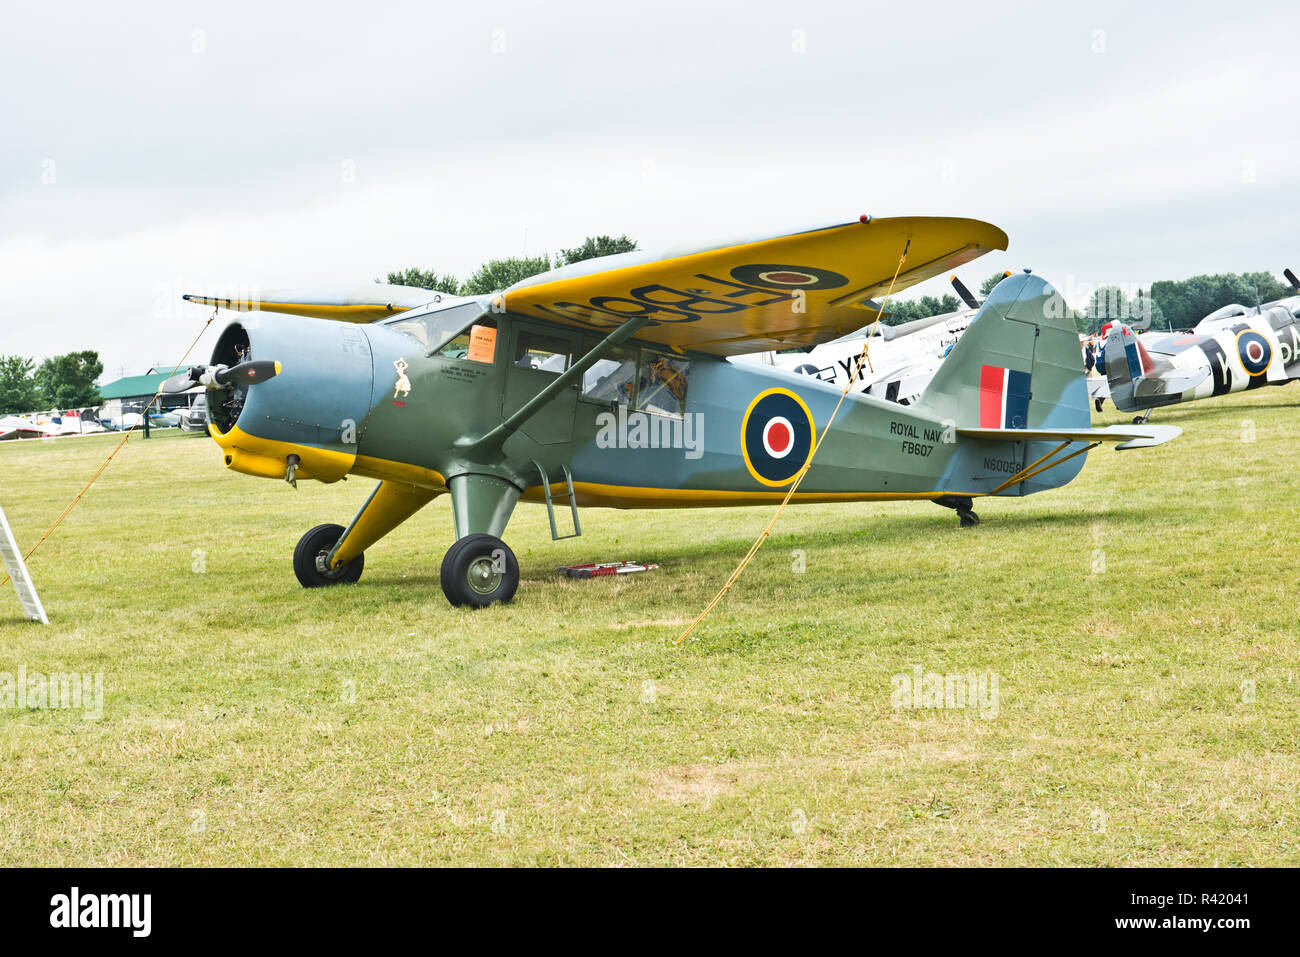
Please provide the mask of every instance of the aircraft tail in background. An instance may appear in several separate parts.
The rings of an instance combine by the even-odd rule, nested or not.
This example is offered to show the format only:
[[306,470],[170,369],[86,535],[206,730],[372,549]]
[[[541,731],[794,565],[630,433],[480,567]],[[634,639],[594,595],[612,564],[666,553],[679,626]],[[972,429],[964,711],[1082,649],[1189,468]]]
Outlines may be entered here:
[[1166,360],[1152,358],[1132,329],[1121,323],[1112,323],[1106,333],[1104,348],[1104,369],[1112,401],[1122,411],[1133,412],[1175,403],[1189,390],[1193,389],[1208,376],[1208,369],[1190,374],[1176,369]]

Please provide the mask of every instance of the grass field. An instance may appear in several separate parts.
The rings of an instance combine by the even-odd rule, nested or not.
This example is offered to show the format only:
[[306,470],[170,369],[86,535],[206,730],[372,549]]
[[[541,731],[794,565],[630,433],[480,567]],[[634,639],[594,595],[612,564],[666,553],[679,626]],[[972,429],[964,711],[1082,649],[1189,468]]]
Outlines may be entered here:
[[[1300,389],[1267,389],[1157,414],[1185,435],[1158,450],[1094,452],[1074,484],[1022,500],[983,500],[981,527],[960,530],[953,513],[924,503],[792,507],[739,586],[687,644],[671,643],[735,566],[771,509],[584,513],[584,538],[551,544],[543,507],[521,505],[507,533],[524,573],[515,603],[474,613],[448,607],[438,585],[439,562],[452,537],[445,496],[372,549],[357,587],[303,591],[294,580],[289,556],[306,527],[350,518],[373,483],[288,485],[227,473],[211,440],[173,434],[133,440],[30,565],[53,626],[23,622],[10,585],[0,592],[0,673],[103,673],[103,718],[68,709],[0,708],[0,860],[9,865],[316,864],[886,864],[1255,865],[1300,863],[1300,595]],[[0,445],[0,500],[24,549],[37,539],[118,439],[99,437]],[[915,669],[997,676],[997,715],[966,708],[896,709],[892,680]],[[617,558],[658,560],[661,571],[574,583],[556,576],[556,565]]]

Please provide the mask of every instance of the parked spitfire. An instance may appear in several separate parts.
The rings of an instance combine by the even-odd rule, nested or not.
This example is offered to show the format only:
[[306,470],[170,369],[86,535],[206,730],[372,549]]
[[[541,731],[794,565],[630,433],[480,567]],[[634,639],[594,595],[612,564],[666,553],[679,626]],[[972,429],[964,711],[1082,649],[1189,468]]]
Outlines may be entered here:
[[[1250,308],[1235,304],[1223,307],[1202,320],[1190,333],[1144,333],[1140,337],[1128,326],[1117,322],[1108,328],[1099,368],[1106,374],[1110,397],[1121,411],[1146,411],[1133,421],[1145,422],[1153,408],[1270,385],[1284,385],[1300,377],[1300,295]],[[1300,294],[1300,283],[1290,269],[1283,271],[1293,288]]]
[[[518,561],[501,537],[518,500],[545,503],[557,539],[556,501],[570,507],[574,534],[579,534],[577,505],[662,508],[776,503],[805,468],[842,390],[788,371],[724,361],[744,353],[815,345],[844,335],[874,316],[872,301],[1007,245],[1005,233],[986,223],[962,218],[862,219],[663,258],[639,252],[573,264],[517,284],[496,297],[468,299],[379,285],[360,295],[265,297],[256,302],[187,297],[192,301],[292,315],[243,315],[223,330],[208,368],[192,369],[169,387],[207,383],[212,434],[232,470],[266,478],[334,482],[353,474],[379,482],[350,525],[322,524],[305,533],[294,552],[295,575],[307,588],[357,581],[366,550],[438,495],[449,494],[456,539],[441,562],[441,588],[454,605],[482,606],[512,598],[519,582]],[[974,524],[973,497],[1016,496],[1065,485],[1081,469],[1088,450],[1108,440],[1123,448],[1156,445],[1179,432],[1169,427],[1091,429],[1077,335],[1043,279],[1023,273],[999,283],[916,404],[906,407],[859,394],[847,399],[794,498],[801,502],[926,499],[957,510],[963,524]],[[600,442],[602,431],[635,418],[661,442]],[[702,429],[696,457],[665,447],[687,415]]]

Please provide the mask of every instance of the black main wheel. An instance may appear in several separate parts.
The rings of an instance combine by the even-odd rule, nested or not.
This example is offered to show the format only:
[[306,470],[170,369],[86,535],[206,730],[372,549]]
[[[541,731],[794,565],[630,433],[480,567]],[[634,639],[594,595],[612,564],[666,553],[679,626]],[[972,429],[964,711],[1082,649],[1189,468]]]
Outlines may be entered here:
[[980,523],[980,521],[976,513],[968,509],[957,509],[960,527],[972,527]]
[[293,558],[294,571],[301,585],[308,588],[355,583],[361,576],[364,565],[364,555],[360,554],[341,567],[327,571],[321,569],[318,559],[323,560],[338,542],[345,530],[342,526],[335,524],[324,524],[312,528],[301,538],[296,547]]
[[473,534],[460,539],[446,553],[441,566],[440,579],[445,596],[453,606],[484,607],[493,603],[510,601],[518,587],[520,575],[516,557],[504,542],[490,534]]

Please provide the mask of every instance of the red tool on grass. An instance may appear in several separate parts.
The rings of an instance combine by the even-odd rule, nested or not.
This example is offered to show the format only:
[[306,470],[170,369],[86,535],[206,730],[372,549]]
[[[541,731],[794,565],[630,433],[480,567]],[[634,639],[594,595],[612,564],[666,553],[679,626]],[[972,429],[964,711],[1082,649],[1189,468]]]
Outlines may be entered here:
[[611,575],[633,573],[656,569],[660,567],[658,563],[643,563],[627,561],[619,561],[604,563],[594,563],[572,566],[560,566],[557,571],[572,578],[588,578]]

